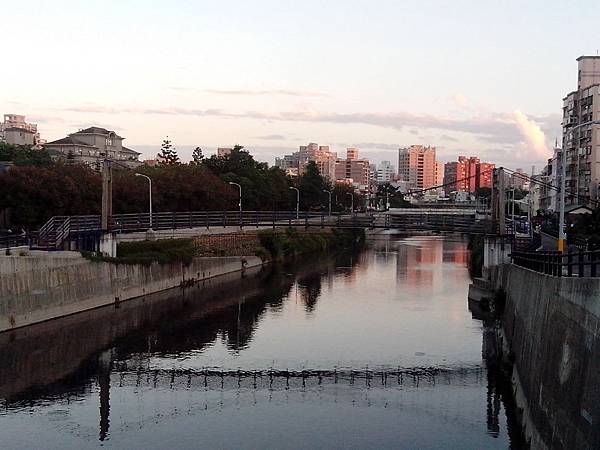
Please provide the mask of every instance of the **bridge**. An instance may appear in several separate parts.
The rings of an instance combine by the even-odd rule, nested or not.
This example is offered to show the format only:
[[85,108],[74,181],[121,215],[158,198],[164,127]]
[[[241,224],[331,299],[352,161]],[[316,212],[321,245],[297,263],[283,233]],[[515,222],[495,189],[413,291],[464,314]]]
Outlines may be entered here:
[[34,234],[6,236],[0,240],[2,246],[28,245],[32,248],[51,250],[67,249],[97,251],[100,237],[106,233],[114,233],[122,236],[152,230],[197,230],[198,234],[225,229],[232,232],[248,228],[267,228],[288,227],[319,228],[332,227],[346,229],[356,228],[394,230],[401,232],[424,232],[486,234],[495,232],[491,222],[486,219],[478,219],[475,209],[410,208],[379,213],[335,214],[329,215],[325,212],[267,211],[217,211],[167,212],[131,214],[116,214],[109,217],[107,230],[103,230],[101,215],[63,216],[54,216],[49,220]]

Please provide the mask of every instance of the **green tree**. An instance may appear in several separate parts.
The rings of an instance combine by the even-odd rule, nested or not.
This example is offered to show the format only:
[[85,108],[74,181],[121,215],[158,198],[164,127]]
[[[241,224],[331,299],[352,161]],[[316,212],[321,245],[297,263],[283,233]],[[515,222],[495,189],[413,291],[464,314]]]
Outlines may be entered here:
[[300,205],[302,209],[306,210],[322,208],[324,204],[325,200],[324,196],[327,195],[322,191],[330,189],[330,185],[319,172],[318,167],[314,161],[309,161],[305,168],[303,175],[298,178],[298,188],[300,191]]
[[201,164],[204,157],[201,147],[197,147],[193,150],[192,155],[192,162],[190,162],[194,165],[199,165]]
[[180,160],[176,150],[172,144],[171,140],[169,140],[167,135],[167,137],[162,143],[160,152],[157,157],[160,165],[168,165],[166,166],[176,165],[180,164]]

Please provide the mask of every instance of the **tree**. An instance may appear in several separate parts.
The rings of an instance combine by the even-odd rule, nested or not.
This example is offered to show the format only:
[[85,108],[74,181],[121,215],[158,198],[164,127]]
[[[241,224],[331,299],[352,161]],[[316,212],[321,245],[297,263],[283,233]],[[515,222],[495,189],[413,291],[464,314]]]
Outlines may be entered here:
[[66,157],[67,164],[71,165],[74,164],[75,160],[75,156],[73,151],[74,150],[70,149],[69,150]]
[[180,164],[180,160],[176,150],[167,136],[167,138],[162,142],[161,146],[161,150],[157,157],[160,165],[168,165],[166,166],[176,165]]
[[204,157],[201,147],[197,147],[193,150],[192,155],[192,160],[191,164],[195,165],[199,165],[201,164]]
[[298,179],[298,187],[300,191],[300,196],[301,208],[306,210],[318,208],[323,206],[324,198],[324,190],[329,190],[331,185],[320,175],[318,167],[314,161],[310,161],[305,167],[303,175]]

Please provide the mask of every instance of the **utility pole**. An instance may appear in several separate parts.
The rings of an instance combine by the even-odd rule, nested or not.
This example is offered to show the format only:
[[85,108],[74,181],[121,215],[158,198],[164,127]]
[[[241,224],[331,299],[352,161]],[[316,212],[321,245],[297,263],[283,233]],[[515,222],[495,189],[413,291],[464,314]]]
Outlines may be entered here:
[[107,159],[103,161],[102,178],[102,201],[101,224],[101,228],[104,232],[108,231],[110,218],[113,214],[112,201],[112,161]]
[[499,231],[500,235],[506,235],[506,224],[505,215],[506,201],[505,197],[506,193],[505,188],[505,175],[504,168],[500,167],[498,170],[497,201],[497,219],[499,226]]
[[564,252],[564,243],[566,238],[565,231],[565,200],[566,180],[565,182],[566,174],[566,150],[567,149],[563,148],[561,154],[561,178],[560,199],[559,222],[559,232],[558,247],[558,251]]

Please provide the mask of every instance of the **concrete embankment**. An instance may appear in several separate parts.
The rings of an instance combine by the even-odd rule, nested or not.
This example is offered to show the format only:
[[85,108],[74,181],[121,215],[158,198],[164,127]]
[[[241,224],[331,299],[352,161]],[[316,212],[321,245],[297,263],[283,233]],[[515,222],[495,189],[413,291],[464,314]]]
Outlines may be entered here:
[[491,269],[492,286],[504,297],[502,337],[504,341],[505,354],[513,365],[512,380],[518,407],[522,412],[522,424],[533,449],[583,449],[600,448],[600,278],[562,278],[548,276],[510,264],[504,264]]
[[214,257],[197,257],[188,265],[178,263],[142,265],[138,264],[118,264],[107,262],[88,260],[73,252],[58,252],[53,254],[24,256],[0,256],[0,332],[91,309],[182,286],[190,285],[202,280],[262,265],[262,260],[254,256]]

